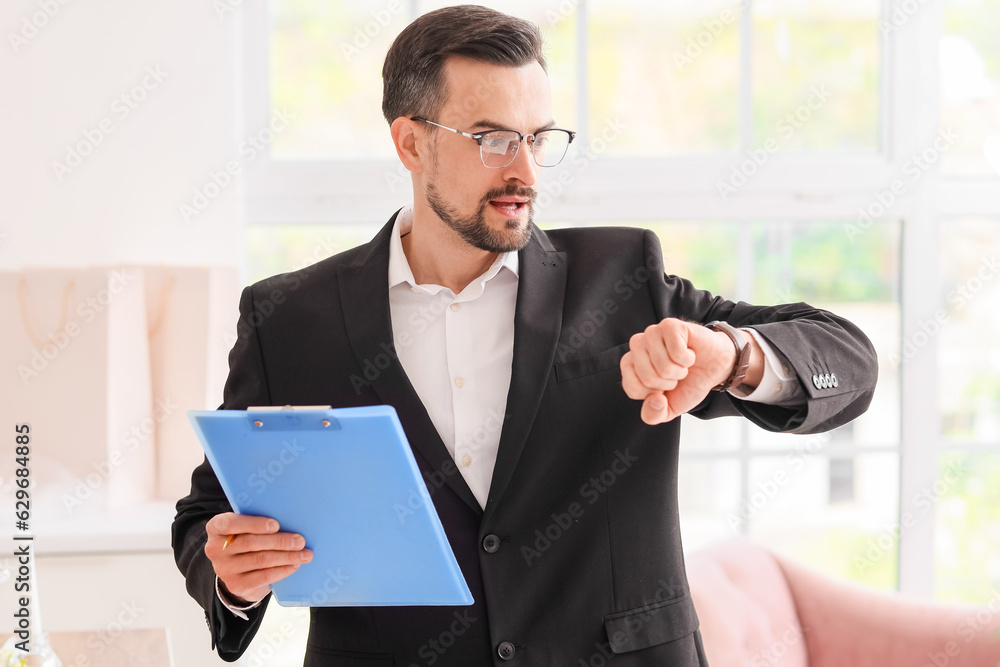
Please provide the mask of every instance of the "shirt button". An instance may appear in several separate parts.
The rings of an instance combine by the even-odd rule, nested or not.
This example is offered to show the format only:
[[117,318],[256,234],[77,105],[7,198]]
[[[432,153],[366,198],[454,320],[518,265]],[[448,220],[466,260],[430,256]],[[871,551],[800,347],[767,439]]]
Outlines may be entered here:
[[784,375],[787,376],[789,373],[788,368],[786,364],[782,364],[782,370]]
[[504,660],[509,660],[514,657],[516,650],[514,645],[508,641],[504,641],[499,644],[498,649],[498,655]]
[[489,534],[484,538],[483,542],[483,546],[484,550],[488,553],[495,553],[499,549],[500,541],[498,537],[494,534]]
[[411,286],[410,291],[414,293],[419,293],[420,291],[417,287],[413,286]]
[[472,457],[468,455],[465,455],[461,460],[462,464],[467,467],[471,465],[472,461]]
[[456,312],[460,310],[462,306],[458,303],[453,303],[449,306],[451,310]]
[[465,382],[463,378],[460,377],[456,377],[454,381],[456,386],[460,388],[464,386]]
[[776,384],[775,389],[775,394],[781,393],[780,392],[782,388],[782,382],[781,384],[780,382]]

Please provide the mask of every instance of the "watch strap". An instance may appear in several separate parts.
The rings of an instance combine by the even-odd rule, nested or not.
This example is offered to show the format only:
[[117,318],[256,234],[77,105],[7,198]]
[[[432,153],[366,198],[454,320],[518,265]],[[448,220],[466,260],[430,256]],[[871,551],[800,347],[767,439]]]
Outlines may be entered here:
[[705,326],[714,331],[720,331],[726,334],[732,341],[736,349],[736,360],[733,368],[728,378],[717,386],[713,387],[713,391],[726,391],[732,386],[741,384],[746,375],[749,366],[751,347],[747,338],[740,330],[723,321],[712,321]]

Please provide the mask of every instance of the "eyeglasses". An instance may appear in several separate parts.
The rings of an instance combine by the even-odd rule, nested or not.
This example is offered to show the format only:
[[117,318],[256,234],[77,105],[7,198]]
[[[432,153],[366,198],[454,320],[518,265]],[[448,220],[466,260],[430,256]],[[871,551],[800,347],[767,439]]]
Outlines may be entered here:
[[475,140],[479,144],[482,163],[489,168],[504,168],[512,163],[523,140],[531,139],[529,146],[535,163],[542,167],[553,167],[559,164],[567,153],[568,147],[575,137],[576,132],[556,128],[544,130],[532,134],[522,135],[519,131],[500,129],[477,133],[468,133],[442,125],[421,117],[412,117],[411,120],[424,122]]

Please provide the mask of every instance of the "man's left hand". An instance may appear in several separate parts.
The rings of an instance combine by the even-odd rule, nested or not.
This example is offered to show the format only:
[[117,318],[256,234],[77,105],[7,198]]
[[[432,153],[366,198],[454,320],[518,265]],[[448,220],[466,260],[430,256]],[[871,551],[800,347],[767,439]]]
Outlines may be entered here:
[[[712,330],[702,325],[673,318],[667,318],[630,338],[630,351],[621,359],[622,385],[629,398],[643,401],[641,416],[644,422],[651,425],[670,421],[699,405],[712,389],[726,380],[732,371],[736,361],[736,349],[731,340],[725,333]],[[752,347],[751,364],[761,359],[762,354],[753,337],[748,335]]]

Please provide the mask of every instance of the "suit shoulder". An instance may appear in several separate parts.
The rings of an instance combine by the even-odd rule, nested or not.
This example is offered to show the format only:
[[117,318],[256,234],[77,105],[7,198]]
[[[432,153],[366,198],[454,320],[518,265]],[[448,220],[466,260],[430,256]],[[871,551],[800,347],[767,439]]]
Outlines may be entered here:
[[608,227],[576,227],[548,230],[544,233],[556,250],[568,252],[591,251],[598,249],[605,252],[644,247],[646,235],[653,233],[646,229],[634,227]]
[[548,241],[555,250],[565,252],[570,260],[574,260],[588,264],[620,261],[637,262],[655,258],[659,265],[660,247],[654,233],[645,229],[633,227],[577,227],[553,230],[545,232]]

